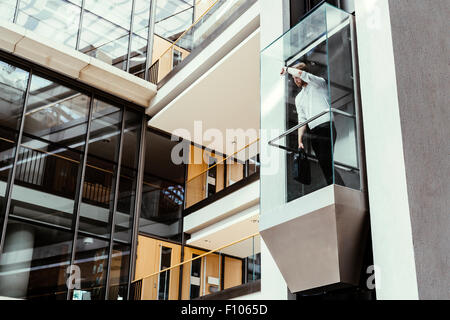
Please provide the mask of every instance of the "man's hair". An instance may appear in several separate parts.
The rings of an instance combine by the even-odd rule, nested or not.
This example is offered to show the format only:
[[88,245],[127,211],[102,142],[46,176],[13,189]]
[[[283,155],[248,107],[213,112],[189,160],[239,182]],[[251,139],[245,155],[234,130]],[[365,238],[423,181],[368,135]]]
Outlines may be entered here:
[[301,62],[297,64],[292,67],[303,71],[307,71],[307,65],[305,63]]

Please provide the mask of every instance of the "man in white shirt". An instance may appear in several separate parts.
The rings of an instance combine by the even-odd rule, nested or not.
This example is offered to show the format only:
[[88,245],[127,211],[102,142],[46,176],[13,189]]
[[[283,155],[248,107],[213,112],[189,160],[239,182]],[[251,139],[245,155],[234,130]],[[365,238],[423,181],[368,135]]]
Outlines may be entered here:
[[[309,126],[309,135],[311,139],[311,144],[328,185],[333,183],[332,151],[336,140],[336,130],[335,125],[331,118],[328,89],[328,85],[326,80],[307,72],[305,63],[300,63],[296,66],[282,69],[281,75],[292,74],[295,84],[302,89],[295,99],[299,123],[303,123],[324,111],[329,111],[325,114],[306,125],[298,129],[298,145],[299,149],[305,149],[303,142],[303,138]],[[336,170],[335,173],[335,184],[344,185],[342,178]]]

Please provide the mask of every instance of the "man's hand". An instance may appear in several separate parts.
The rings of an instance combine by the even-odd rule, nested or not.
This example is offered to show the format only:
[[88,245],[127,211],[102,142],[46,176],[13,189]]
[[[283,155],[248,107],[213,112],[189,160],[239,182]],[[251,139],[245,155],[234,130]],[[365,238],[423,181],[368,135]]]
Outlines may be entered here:
[[282,68],[280,75],[285,75],[287,72],[287,68]]
[[302,137],[299,137],[298,142],[298,148],[301,149],[305,149],[304,145],[302,141]]

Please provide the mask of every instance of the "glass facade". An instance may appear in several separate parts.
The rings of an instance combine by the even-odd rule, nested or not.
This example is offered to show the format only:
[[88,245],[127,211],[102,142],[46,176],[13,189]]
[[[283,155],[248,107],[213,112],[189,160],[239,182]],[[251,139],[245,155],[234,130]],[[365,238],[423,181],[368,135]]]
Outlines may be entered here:
[[6,55],[0,62],[0,146],[1,150],[0,191],[0,230],[2,234],[0,246],[0,296],[28,299],[84,299],[128,299],[131,254],[133,243],[133,227],[135,218],[138,184],[139,154],[142,128],[145,117],[141,109],[106,94],[99,93],[45,70],[20,62],[11,62]]
[[168,74],[195,49],[200,47],[203,42],[220,28],[230,22],[229,17],[247,8],[257,0],[101,0],[2,0],[0,4],[0,19],[14,23],[47,39],[63,44],[132,74],[156,84]]
[[185,165],[181,164],[177,165],[172,162],[171,155],[173,147],[180,142],[171,140],[170,136],[148,128],[146,134],[145,147],[146,159],[145,164],[142,191],[142,200],[139,227],[139,232],[144,234],[172,240],[173,241],[181,242],[182,228],[182,212],[184,205],[184,199]]
[[148,42],[148,32],[150,24],[150,1],[140,0],[113,0],[107,1],[87,0],[6,0],[0,2],[0,18],[17,24],[42,36],[46,39],[50,39],[103,61],[120,69],[131,73],[142,78],[145,78],[145,67],[147,62]]
[[1,150],[0,191],[0,231],[2,235],[0,246],[0,296],[28,299],[70,299],[77,300],[128,299],[133,266],[132,252],[136,247],[138,233],[181,244],[186,164],[174,164],[171,158],[172,150],[180,141],[173,141],[168,134],[146,127],[146,118],[142,108],[130,104],[7,54],[0,56],[0,146]]
[[[181,245],[183,238],[183,211],[186,207],[185,188],[188,169],[186,164],[173,164],[171,157],[172,149],[180,141],[172,141],[170,136],[154,129],[147,128],[143,109],[17,57],[1,52],[0,58],[0,296],[24,299],[53,300],[96,300],[111,299],[120,300],[129,298],[135,258],[131,253],[136,250],[138,233]],[[195,21],[203,21],[196,28],[196,40],[191,37],[185,49],[193,50],[213,31],[226,20],[226,13],[235,12],[246,1],[236,1],[228,8],[225,1],[204,1],[162,0],[154,1],[154,26],[150,25],[153,3],[147,0],[111,1],[82,0],[5,0],[0,3],[0,19],[13,22],[46,38],[56,41],[143,78],[148,74],[149,32],[154,29],[153,37],[164,39],[169,46],[154,47],[153,57],[161,47],[166,49]],[[213,195],[238,182],[259,172],[259,157],[256,148],[250,155],[236,156],[209,170],[207,181],[216,181],[208,186],[208,195]],[[184,48],[174,49],[170,70],[186,57]],[[166,296],[169,289],[160,287],[159,295]],[[210,11],[216,3],[220,4]]]

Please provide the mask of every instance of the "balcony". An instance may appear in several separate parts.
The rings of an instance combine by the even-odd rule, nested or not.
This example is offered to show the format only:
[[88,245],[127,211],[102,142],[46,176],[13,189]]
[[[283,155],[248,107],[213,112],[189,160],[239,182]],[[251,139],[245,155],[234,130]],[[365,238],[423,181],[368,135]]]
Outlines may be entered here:
[[132,300],[187,300],[204,299],[231,298],[244,294],[255,292],[261,286],[258,286],[261,275],[260,244],[259,234],[254,234],[210,250],[205,250],[188,246],[184,246],[184,261],[181,263],[181,246],[179,245],[141,236],[139,237],[138,255],[135,280],[132,284]]
[[163,53],[153,60],[148,72],[149,74],[149,81],[156,84],[160,87],[175,73],[182,68],[219,35],[238,17],[250,7],[255,1],[238,0],[215,0],[207,2],[195,10],[194,15],[198,18],[171,43],[167,43],[167,38],[164,42],[164,37],[160,40],[155,38],[154,51]]
[[189,165],[187,167],[186,193],[185,208],[184,214],[187,215],[200,209],[240,189],[250,183],[259,179],[259,139],[252,142],[243,148],[227,156],[200,148],[191,144]]
[[260,232],[292,292],[298,292],[323,287],[338,287],[357,284],[360,274],[362,250],[366,233],[366,205],[361,119],[359,99],[353,16],[343,11],[325,3],[301,20],[298,24],[275,41],[261,52],[261,130],[267,133],[261,143],[261,217]]

